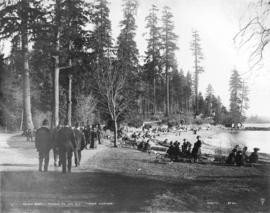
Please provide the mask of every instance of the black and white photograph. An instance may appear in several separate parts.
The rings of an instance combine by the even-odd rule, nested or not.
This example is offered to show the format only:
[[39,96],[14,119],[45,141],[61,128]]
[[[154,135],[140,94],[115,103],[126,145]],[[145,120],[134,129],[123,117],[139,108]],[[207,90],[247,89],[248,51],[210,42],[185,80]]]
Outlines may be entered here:
[[78,213],[101,212],[175,212],[226,212],[270,212],[270,0],[0,0],[0,213]]

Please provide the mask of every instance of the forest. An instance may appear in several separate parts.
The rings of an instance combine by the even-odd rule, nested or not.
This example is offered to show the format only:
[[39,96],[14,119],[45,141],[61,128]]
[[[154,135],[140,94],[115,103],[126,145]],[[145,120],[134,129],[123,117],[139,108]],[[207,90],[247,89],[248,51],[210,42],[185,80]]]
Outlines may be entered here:
[[191,43],[190,50],[194,58],[194,66],[192,71],[184,70],[178,66],[175,53],[179,48],[177,44],[178,35],[174,32],[175,23],[173,14],[169,7],[159,8],[153,4],[145,20],[146,24],[145,31],[147,46],[142,57],[139,53],[135,39],[137,26],[136,21],[136,13],[140,6],[136,0],[123,0],[119,35],[115,38],[112,37],[109,2],[104,0],[9,0],[0,3],[0,42],[10,43],[12,49],[8,55],[2,51],[0,58],[0,126],[9,130],[22,129],[31,129],[39,127],[43,119],[48,118],[52,126],[80,123],[87,124],[101,123],[106,124],[111,122],[114,127],[121,123],[125,123],[135,126],[140,125],[145,120],[161,120],[167,122],[179,123],[183,121],[187,123],[204,123],[231,125],[233,123],[243,122],[245,118],[245,111],[248,107],[248,89],[237,70],[231,71],[230,88],[230,105],[228,109],[224,106],[220,97],[215,92],[210,83],[205,91],[199,91],[200,73],[207,72],[202,65],[204,54],[199,32],[195,30],[191,33],[190,39]]

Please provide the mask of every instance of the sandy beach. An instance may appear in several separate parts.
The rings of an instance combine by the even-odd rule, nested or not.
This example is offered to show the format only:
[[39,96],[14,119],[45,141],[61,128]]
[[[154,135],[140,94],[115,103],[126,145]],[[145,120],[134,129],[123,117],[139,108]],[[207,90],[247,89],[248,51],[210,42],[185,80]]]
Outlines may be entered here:
[[[205,154],[214,156],[217,155],[221,155],[227,157],[233,148],[237,145],[241,148],[247,145],[248,149],[248,155],[253,151],[253,148],[257,147],[261,148],[259,155],[261,161],[268,162],[270,163],[270,151],[268,138],[264,138],[264,141],[259,141],[260,139],[254,141],[254,137],[253,140],[250,144],[249,141],[245,141],[241,138],[235,136],[239,134],[246,133],[246,131],[242,130],[237,131],[235,130],[230,130],[230,128],[226,128],[222,126],[210,126],[208,129],[207,126],[208,125],[202,126],[189,125],[187,129],[197,128],[201,127],[201,129],[194,134],[194,132],[190,130],[188,131],[181,131],[174,129],[164,133],[160,132],[157,134],[153,134],[153,141],[156,143],[151,143],[151,145],[157,144],[164,141],[166,138],[168,142],[167,147],[171,141],[173,142],[177,141],[180,142],[180,147],[183,142],[183,139],[185,139],[193,145],[196,141],[196,137],[199,135],[202,141],[202,153]],[[134,132],[140,132],[141,130],[133,128],[126,134],[130,136]],[[255,139],[257,136],[255,134]]]

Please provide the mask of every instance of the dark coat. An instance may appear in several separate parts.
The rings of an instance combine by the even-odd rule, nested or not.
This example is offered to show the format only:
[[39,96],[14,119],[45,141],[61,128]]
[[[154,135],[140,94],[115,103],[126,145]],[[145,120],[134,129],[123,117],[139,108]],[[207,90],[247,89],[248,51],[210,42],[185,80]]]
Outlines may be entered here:
[[85,138],[85,140],[86,144],[90,144],[90,127],[86,127],[88,128],[85,128],[83,132],[84,132]]
[[197,140],[197,141],[194,145],[192,152],[192,155],[195,156],[200,156],[201,154],[201,148],[202,142],[199,140]]
[[244,165],[244,159],[241,151],[238,151],[236,155],[235,160],[237,166],[241,166]]
[[62,127],[57,133],[57,144],[60,150],[65,151],[74,151],[76,147],[75,136],[73,130],[69,127]]
[[170,145],[167,151],[167,153],[170,157],[171,156],[174,154],[174,149],[173,145]]
[[86,142],[84,134],[79,130],[78,129],[74,129],[73,131],[74,133],[76,145],[76,150],[79,151],[83,150],[86,145]]
[[231,152],[228,157],[226,161],[226,164],[234,165],[235,163],[236,153],[235,152]]
[[256,152],[252,152],[249,158],[249,162],[252,163],[257,163],[258,161],[258,154]]
[[48,127],[42,127],[38,129],[36,133],[35,146],[38,152],[44,153],[44,154],[49,152],[52,147],[53,149],[53,142],[51,133]]

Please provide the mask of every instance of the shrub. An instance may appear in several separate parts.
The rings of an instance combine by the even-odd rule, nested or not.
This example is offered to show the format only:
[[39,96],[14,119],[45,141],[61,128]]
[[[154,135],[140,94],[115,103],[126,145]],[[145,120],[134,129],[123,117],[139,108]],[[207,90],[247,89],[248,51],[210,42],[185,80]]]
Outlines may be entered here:
[[201,125],[203,122],[204,121],[200,118],[195,118],[193,121],[194,124]]
[[179,123],[175,120],[170,120],[167,122],[168,128],[174,127],[172,126],[177,126],[178,124]]
[[135,118],[128,121],[128,126],[138,128],[142,126],[143,124],[143,120],[139,118]]

